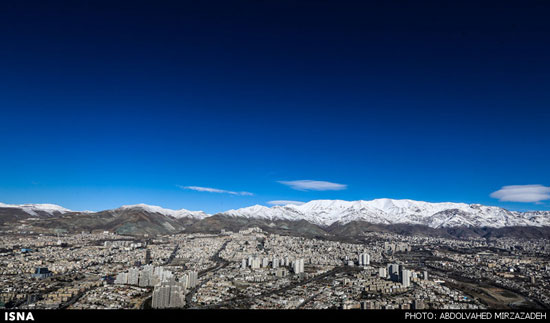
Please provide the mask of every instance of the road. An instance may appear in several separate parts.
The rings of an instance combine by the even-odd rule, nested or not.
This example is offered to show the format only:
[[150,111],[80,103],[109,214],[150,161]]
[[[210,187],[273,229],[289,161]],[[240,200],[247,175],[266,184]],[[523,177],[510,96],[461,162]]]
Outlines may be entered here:
[[[219,256],[220,254],[225,248],[230,241],[226,241],[214,255],[210,259],[216,263],[215,265],[199,272],[198,275],[199,278],[205,275],[210,272],[216,271],[226,267],[230,263]],[[186,298],[185,308],[192,308],[192,300],[194,295],[203,284],[206,283],[206,279],[189,291],[186,295],[185,300]]]
[[313,300],[319,295],[322,293],[317,293],[307,298],[301,303],[296,307],[296,309],[300,309],[302,308]]
[[[59,309],[66,309],[68,308],[79,300],[85,294],[90,291],[95,289],[99,287],[100,286],[93,286],[82,292],[80,292],[75,295],[70,299],[66,302],[60,304]],[[89,276],[84,278],[87,279],[91,280],[95,278],[96,277]]]
[[179,250],[179,245],[180,244],[176,245],[174,249],[167,260],[165,261],[163,265],[166,266],[170,264],[174,259],[176,255],[178,250]]

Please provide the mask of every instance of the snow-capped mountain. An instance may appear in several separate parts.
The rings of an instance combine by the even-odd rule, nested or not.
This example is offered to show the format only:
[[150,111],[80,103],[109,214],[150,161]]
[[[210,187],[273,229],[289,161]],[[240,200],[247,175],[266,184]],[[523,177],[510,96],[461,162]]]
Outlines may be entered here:
[[163,208],[159,206],[155,206],[144,204],[138,204],[134,205],[126,205],[114,210],[116,211],[133,210],[140,210],[151,213],[157,213],[162,215],[169,216],[173,217],[177,219],[183,218],[187,218],[202,219],[210,215],[202,211],[190,211],[185,209],[175,210]]
[[[434,203],[412,200],[376,199],[371,201],[315,200],[299,205],[293,204],[269,207],[258,205],[222,212],[218,215],[273,221],[278,220],[296,221],[303,220],[322,227],[326,227],[336,223],[345,224],[355,221],[361,221],[377,224],[411,224],[428,226],[434,228],[461,227],[490,227],[497,228],[513,226],[533,226],[537,227],[550,226],[550,211],[515,212],[498,207],[476,204],[454,203],[449,202],[441,203]],[[137,211],[154,215],[160,215],[178,219],[197,221],[203,220],[212,216],[202,211],[190,211],[185,209],[175,210],[145,204],[127,205],[111,210],[101,212],[79,211],[72,211],[57,205],[49,204],[27,204],[15,205],[0,203],[0,214],[5,217],[10,215],[38,217],[53,217],[71,212],[74,216],[102,214],[106,212],[118,216],[126,214],[130,211]]]
[[369,201],[316,200],[300,205],[291,205],[267,207],[258,205],[224,212],[223,214],[236,217],[243,217],[270,220],[304,220],[322,226],[329,226],[335,223],[345,224],[354,221],[363,221],[378,224],[395,224],[400,223],[424,225],[434,228],[463,226],[472,227],[536,226],[550,226],[550,211],[524,212],[515,212],[506,210],[502,208],[477,204],[453,203],[448,202],[442,203],[433,203],[409,200],[377,199]]
[[0,203],[0,208],[4,208],[17,209],[22,211],[32,216],[51,215],[61,214],[65,213],[72,212],[71,210],[65,208],[58,205],[50,204],[8,204]]

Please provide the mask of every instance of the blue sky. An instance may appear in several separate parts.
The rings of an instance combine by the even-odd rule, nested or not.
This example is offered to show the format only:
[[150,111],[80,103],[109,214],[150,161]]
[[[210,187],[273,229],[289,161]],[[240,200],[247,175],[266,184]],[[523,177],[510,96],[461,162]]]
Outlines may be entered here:
[[[79,210],[98,210],[139,203],[212,212],[281,200],[405,198],[437,202],[448,201],[496,205],[516,210],[549,209],[550,119],[550,26],[546,20],[548,9],[539,2],[526,2],[524,8],[502,1],[497,11],[490,3],[439,7],[411,3],[397,7],[385,4],[362,7],[356,3],[304,1],[298,5],[286,0],[272,4],[257,1],[205,2],[202,6],[192,2],[104,2],[82,3],[5,1],[0,6],[0,110],[3,122],[0,128],[0,203],[52,203]],[[506,185],[542,185],[525,187],[527,194],[535,190],[536,198],[506,199],[506,193],[489,196]],[[344,185],[302,188],[291,183],[300,180],[321,181]]]

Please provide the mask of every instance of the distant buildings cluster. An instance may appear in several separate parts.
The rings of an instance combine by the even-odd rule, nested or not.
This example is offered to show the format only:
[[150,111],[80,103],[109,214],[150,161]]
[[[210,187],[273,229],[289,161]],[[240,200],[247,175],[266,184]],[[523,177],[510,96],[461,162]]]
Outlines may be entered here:
[[411,248],[409,244],[403,243],[397,243],[385,242],[384,245],[384,252],[389,253],[403,252],[407,252],[411,251]]
[[[300,258],[291,260],[289,257],[280,258],[274,257],[264,257],[262,258],[254,256],[250,256],[241,260],[241,269],[250,268],[255,270],[263,268],[268,268],[277,269],[280,267],[287,267],[291,268],[295,274],[299,274],[304,272],[304,259]],[[285,271],[280,270],[276,271],[282,276],[286,275]]]
[[[141,287],[152,287],[175,278],[172,272],[161,266],[155,267],[152,265],[146,265],[140,268],[131,268],[126,272],[118,274],[114,282],[116,284],[133,285]],[[181,281],[184,285],[185,288],[193,288],[197,283],[197,272],[192,271],[183,275]]]

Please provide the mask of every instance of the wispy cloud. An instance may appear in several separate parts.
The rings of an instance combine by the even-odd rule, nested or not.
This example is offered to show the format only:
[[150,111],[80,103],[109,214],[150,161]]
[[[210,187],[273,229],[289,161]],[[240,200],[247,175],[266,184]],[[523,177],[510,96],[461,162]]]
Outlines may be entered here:
[[277,182],[286,185],[293,189],[303,191],[322,191],[339,190],[343,190],[347,189],[347,185],[343,184],[329,182],[325,181],[307,180],[295,180],[293,181],[279,181]]
[[288,200],[276,200],[272,201],[266,202],[271,205],[287,205],[291,204],[292,205],[300,205],[305,204],[305,202]]
[[207,187],[191,186],[187,186],[177,185],[179,188],[188,190],[192,190],[201,192],[220,193],[235,195],[246,196],[253,196],[254,194],[252,193],[243,191],[239,192],[220,189]]
[[502,187],[501,189],[490,194],[491,197],[499,199],[500,201],[517,202],[532,202],[539,203],[544,200],[550,200],[550,188],[542,185],[511,185]]

